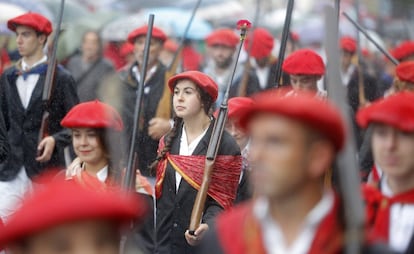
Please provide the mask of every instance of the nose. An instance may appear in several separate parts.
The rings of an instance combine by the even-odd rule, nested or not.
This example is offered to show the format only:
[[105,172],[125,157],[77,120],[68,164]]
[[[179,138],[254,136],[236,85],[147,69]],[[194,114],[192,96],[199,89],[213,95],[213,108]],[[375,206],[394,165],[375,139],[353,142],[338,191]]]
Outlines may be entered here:
[[79,141],[80,145],[84,146],[88,145],[88,139],[86,135],[82,135],[79,137]]
[[387,148],[391,150],[395,148],[397,146],[398,142],[398,134],[394,129],[391,133],[390,131],[386,137],[386,144]]

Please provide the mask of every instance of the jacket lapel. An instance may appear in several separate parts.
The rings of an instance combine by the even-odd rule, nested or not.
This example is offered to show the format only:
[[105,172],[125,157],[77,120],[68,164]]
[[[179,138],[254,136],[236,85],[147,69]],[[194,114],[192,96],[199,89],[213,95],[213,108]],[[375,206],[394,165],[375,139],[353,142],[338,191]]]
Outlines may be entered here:
[[[28,106],[26,110],[28,111],[32,109],[34,103],[42,100],[43,89],[45,80],[45,75],[40,75],[38,80],[32,93]],[[34,110],[38,110],[40,109],[36,109]],[[42,109],[41,109],[42,111],[44,110]]]

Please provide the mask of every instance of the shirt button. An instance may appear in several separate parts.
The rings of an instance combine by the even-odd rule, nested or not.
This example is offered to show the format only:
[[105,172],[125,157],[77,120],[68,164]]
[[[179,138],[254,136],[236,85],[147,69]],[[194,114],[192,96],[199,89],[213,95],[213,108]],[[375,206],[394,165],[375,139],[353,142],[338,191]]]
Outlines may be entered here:
[[178,227],[178,225],[179,224],[175,223],[173,225],[174,228]]

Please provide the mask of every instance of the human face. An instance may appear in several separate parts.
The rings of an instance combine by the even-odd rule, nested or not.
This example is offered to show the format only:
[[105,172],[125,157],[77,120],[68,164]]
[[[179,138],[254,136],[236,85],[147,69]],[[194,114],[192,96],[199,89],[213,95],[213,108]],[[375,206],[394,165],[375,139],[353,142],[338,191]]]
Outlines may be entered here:
[[[148,63],[148,66],[154,66],[157,62],[160,54],[163,48],[163,46],[160,40],[153,38],[152,37],[150,44]],[[139,65],[141,66],[143,65],[144,55],[144,50],[145,46],[146,36],[140,36],[136,38],[134,45],[134,51],[136,59],[137,60]]]
[[342,51],[342,54],[341,63],[343,71],[347,71],[347,70],[351,64],[352,62],[353,54],[349,52],[345,51]]
[[173,102],[174,110],[177,116],[184,119],[190,119],[196,117],[200,114],[205,114],[203,108],[200,98],[200,95],[195,84],[190,80],[184,79],[178,81],[174,89],[173,94]]
[[317,92],[318,88],[317,87],[317,81],[318,81],[320,77],[319,76],[309,75],[290,75],[290,79],[291,83],[292,86],[295,91],[304,91]]
[[119,232],[115,224],[108,221],[94,220],[88,220],[60,225],[30,237],[25,243],[26,243],[24,247],[12,247],[12,254],[99,254],[118,254],[120,241]]
[[94,32],[89,32],[84,35],[84,36],[82,44],[82,52],[83,58],[87,61],[92,61],[96,60],[99,56],[100,50],[100,44],[98,35]]
[[[410,179],[414,181],[414,132],[404,132],[388,125],[382,124],[378,124],[373,126],[372,143],[372,148],[374,160],[380,167],[382,169],[389,179],[398,181]],[[412,182],[413,186],[414,182]]]
[[251,120],[249,125],[250,135],[249,162],[252,168],[252,173],[251,177],[254,190],[258,195],[265,196],[272,199],[282,200],[287,198],[298,191],[303,188],[309,178],[306,171],[308,146],[306,146],[306,132],[304,126],[299,122],[280,116],[263,113],[255,116]]
[[35,30],[29,27],[25,26],[17,26],[16,31],[16,42],[18,51],[21,56],[26,59],[31,59],[43,54],[42,53],[43,47],[46,40],[46,36],[42,34],[38,36]]
[[81,161],[85,163],[87,169],[90,168],[95,168],[100,169],[108,164],[108,159],[102,143],[97,132],[97,130],[89,128],[75,128],[72,132],[72,137],[73,145],[75,152],[75,154],[79,157]]
[[248,136],[241,128],[240,129],[236,123],[236,120],[234,119],[229,118],[226,123],[225,128],[228,133],[235,139],[241,150],[243,150],[247,144],[248,140]]
[[235,53],[235,48],[226,46],[224,45],[214,45],[212,46],[211,46],[209,51],[211,54],[213,60],[218,68],[225,69],[229,67],[232,62],[233,58],[233,54]]

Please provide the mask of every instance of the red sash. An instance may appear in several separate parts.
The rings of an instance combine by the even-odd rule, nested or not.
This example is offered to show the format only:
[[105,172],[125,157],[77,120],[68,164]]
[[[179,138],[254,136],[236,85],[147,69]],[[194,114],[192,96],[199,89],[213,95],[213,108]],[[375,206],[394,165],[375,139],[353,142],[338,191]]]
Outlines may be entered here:
[[[219,155],[216,159],[209,189],[207,194],[220,204],[225,209],[231,206],[236,196],[242,165],[242,160],[241,156],[225,155]],[[166,167],[168,163],[172,166],[172,168],[180,174],[191,186],[197,190],[200,188],[203,176],[205,161],[205,155],[194,155],[190,156],[174,155],[167,153],[166,159],[160,161],[157,167],[155,191],[157,200],[162,194],[162,186],[165,175]],[[164,147],[164,140],[160,139],[159,151],[162,151]]]
[[393,204],[398,203],[405,203],[414,204],[414,189],[391,197],[384,196],[377,187],[369,185],[365,185],[363,188],[364,195],[367,204],[368,218],[370,224],[371,230],[371,237],[380,239],[388,242],[389,238],[389,230],[390,208]]
[[[219,242],[224,252],[228,254],[266,254],[266,250],[263,244],[263,238],[259,222],[257,220],[253,214],[253,203],[249,203],[238,207],[221,215],[217,219],[217,231]],[[315,235],[308,253],[311,254],[317,254],[321,253],[332,254],[341,253],[343,246],[343,229],[338,220],[339,204],[339,199],[335,198],[334,206],[326,217],[321,222],[315,233]]]

